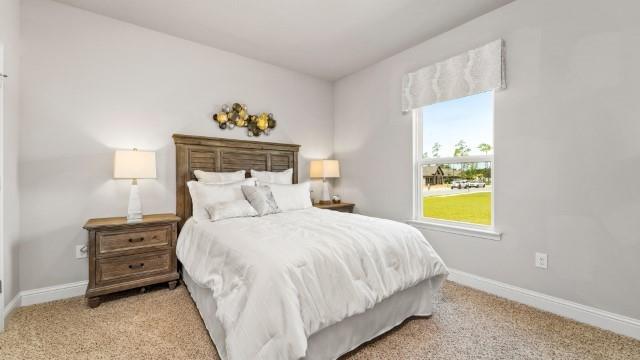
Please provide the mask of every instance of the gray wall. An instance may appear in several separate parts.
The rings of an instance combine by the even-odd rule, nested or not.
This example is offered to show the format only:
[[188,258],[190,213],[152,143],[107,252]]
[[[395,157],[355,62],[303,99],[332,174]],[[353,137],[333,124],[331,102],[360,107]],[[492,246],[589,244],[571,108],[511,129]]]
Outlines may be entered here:
[[[337,81],[334,92],[335,120],[334,151],[341,161],[342,173],[339,186],[343,199],[355,202],[362,213],[405,221],[411,217],[412,183],[411,117],[400,112],[400,87],[403,74],[499,38],[505,38],[507,49],[508,90],[496,93],[495,118],[495,224],[504,237],[498,242],[434,232],[424,233],[450,267],[518,286],[640,319],[640,260],[640,188],[634,184],[640,179],[640,105],[638,87],[640,83],[640,3],[634,0],[598,1],[564,0],[519,0],[350,76]],[[534,268],[535,251],[549,253],[549,270]]]
[[20,41],[19,31],[20,27],[20,0],[1,0],[0,5],[0,42],[4,47],[4,70],[10,77],[5,81],[4,92],[4,112],[1,144],[2,148],[2,189],[5,203],[0,211],[2,218],[2,233],[3,239],[0,243],[3,248],[3,259],[4,280],[3,293],[5,305],[9,303],[19,292],[18,260],[19,208],[18,183],[18,139],[19,117],[19,83]]
[[158,151],[158,179],[140,181],[141,193],[145,213],[175,212],[175,155],[171,134],[179,133],[247,139],[246,132],[239,129],[222,132],[210,118],[224,102],[244,101],[252,112],[274,112],[279,123],[272,135],[258,140],[302,143],[300,170],[302,180],[308,176],[307,159],[329,157],[333,149],[332,88],[330,83],[246,58],[100,16],[50,1],[26,0],[23,4],[23,100],[20,142],[20,178],[22,213],[20,252],[20,289],[26,290],[87,279],[87,262],[74,259],[74,245],[86,243],[86,232],[81,228],[88,218],[126,215],[129,182],[111,180],[113,149],[135,147]]

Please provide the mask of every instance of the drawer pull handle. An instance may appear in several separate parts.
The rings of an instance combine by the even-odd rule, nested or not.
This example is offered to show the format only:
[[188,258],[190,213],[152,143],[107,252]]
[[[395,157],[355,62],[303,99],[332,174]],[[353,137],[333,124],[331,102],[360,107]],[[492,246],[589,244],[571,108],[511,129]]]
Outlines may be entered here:
[[140,263],[138,264],[132,264],[128,266],[131,269],[140,269],[144,267],[144,263]]
[[130,238],[127,240],[131,243],[141,242],[144,241],[144,237],[139,237],[141,238]]

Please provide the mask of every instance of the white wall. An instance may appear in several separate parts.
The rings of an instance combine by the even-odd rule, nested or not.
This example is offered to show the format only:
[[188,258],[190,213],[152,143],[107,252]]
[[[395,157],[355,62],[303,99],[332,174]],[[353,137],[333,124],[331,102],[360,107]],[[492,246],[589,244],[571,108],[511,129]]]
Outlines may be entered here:
[[220,131],[210,117],[223,103],[242,101],[248,105],[250,112],[274,112],[279,124],[271,135],[257,140],[297,143],[301,145],[300,178],[307,178],[307,159],[329,157],[333,149],[332,88],[330,83],[246,58],[138,27],[46,0],[25,0],[23,4],[23,101],[20,143],[20,162],[22,217],[20,249],[20,289],[25,290],[87,279],[87,262],[74,259],[74,245],[84,243],[87,236],[81,225],[90,217],[119,216],[126,214],[129,183],[111,179],[113,149],[135,147],[158,151],[158,180],[143,180],[140,184],[145,213],[170,212],[175,211],[175,156],[171,134],[176,133],[249,139],[242,129]]
[[[334,150],[343,165],[339,187],[344,199],[356,202],[360,212],[404,221],[411,216],[412,182],[411,117],[400,112],[401,75],[501,37],[505,39],[507,48],[508,89],[496,94],[495,121],[495,158],[496,164],[495,221],[504,238],[498,242],[431,232],[425,234],[450,267],[635,318],[640,318],[640,260],[640,188],[634,184],[640,179],[640,105],[638,87],[640,83],[640,25],[640,3],[634,0],[598,1],[564,0],[520,0],[336,82],[334,91],[335,121]],[[534,251],[548,252],[550,268],[546,271],[533,267]]]
[[19,292],[18,257],[19,211],[18,180],[18,138],[19,116],[19,74],[20,52],[20,0],[0,0],[0,42],[4,47],[4,72],[10,76],[4,82],[4,113],[1,144],[2,144],[2,167],[4,204],[0,210],[2,218],[2,232],[3,240],[0,244],[3,248],[3,262],[4,271],[3,294],[6,306]]

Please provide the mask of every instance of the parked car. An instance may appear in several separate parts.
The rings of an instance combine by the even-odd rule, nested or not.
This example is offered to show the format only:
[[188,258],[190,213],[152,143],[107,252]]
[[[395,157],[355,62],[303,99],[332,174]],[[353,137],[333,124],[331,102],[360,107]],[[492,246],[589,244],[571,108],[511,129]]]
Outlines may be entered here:
[[454,180],[451,184],[451,189],[467,189],[469,186],[469,182],[466,180]]
[[467,183],[468,187],[479,188],[485,188],[486,184],[482,181],[477,181],[477,180],[475,181],[471,181]]

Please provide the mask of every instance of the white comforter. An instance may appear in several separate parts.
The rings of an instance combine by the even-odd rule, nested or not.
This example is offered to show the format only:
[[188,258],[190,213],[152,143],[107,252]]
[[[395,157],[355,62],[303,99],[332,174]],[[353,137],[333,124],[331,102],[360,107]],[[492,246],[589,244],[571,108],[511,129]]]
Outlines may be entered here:
[[185,268],[198,285],[212,289],[217,308],[216,315],[226,334],[225,348],[229,360],[260,359],[297,359],[305,356],[308,336],[350,316],[366,311],[384,299],[423,280],[448,273],[446,266],[420,232],[413,227],[392,221],[313,208],[253,218],[237,218],[214,222],[189,220],[182,229],[177,246],[177,255]]

